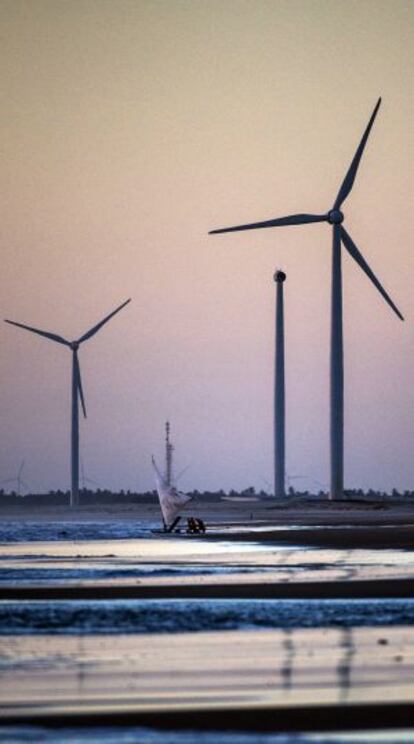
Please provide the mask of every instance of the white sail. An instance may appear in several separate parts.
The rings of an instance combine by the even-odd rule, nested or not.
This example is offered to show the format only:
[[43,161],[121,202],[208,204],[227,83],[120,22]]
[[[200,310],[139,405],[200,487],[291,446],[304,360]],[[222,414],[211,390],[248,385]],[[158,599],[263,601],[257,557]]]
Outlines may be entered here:
[[171,526],[183,507],[190,501],[192,497],[176,490],[173,486],[169,486],[167,482],[157,466],[154,457],[152,457],[152,464],[155,472],[156,484],[160,505],[164,523],[167,529]]

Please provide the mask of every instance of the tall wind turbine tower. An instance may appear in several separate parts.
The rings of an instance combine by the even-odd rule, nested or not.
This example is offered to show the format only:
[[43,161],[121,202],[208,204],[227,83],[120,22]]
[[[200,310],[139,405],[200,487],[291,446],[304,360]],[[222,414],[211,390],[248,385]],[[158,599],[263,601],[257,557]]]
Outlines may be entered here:
[[5,322],[27,330],[53,341],[69,347],[72,353],[72,370],[71,391],[72,395],[71,404],[71,498],[70,503],[71,507],[78,505],[79,501],[79,400],[82,407],[84,417],[86,418],[86,410],[81,378],[80,368],[78,356],[78,350],[81,344],[96,334],[104,324],[105,324],[117,313],[131,301],[128,299],[79,338],[75,341],[69,341],[59,335],[38,329],[10,320],[5,320]]
[[275,343],[275,370],[274,393],[274,491],[276,499],[285,497],[285,355],[284,332],[284,283],[286,279],[286,275],[283,271],[279,270],[274,275],[274,280],[276,284],[276,320]]
[[343,497],[344,421],[344,391],[343,346],[342,293],[342,243],[349,254],[368,277],[398,317],[403,320],[402,315],[381,284],[343,225],[344,215],[341,208],[352,189],[362,155],[381,103],[381,98],[379,98],[331,209],[323,214],[296,214],[285,217],[231,227],[212,230],[210,234],[240,231],[263,228],[322,222],[326,222],[332,226],[332,272],[330,370],[330,460],[331,464],[330,485],[330,499],[339,499]]

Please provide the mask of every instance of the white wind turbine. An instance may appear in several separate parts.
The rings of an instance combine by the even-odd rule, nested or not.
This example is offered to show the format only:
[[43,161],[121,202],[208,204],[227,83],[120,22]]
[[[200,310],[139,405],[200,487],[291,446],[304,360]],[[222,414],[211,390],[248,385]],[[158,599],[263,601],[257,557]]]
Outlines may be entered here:
[[264,228],[321,222],[326,222],[332,225],[333,238],[332,249],[331,328],[330,363],[330,454],[331,466],[330,499],[343,498],[344,421],[344,397],[342,293],[341,243],[361,269],[362,269],[385,300],[399,318],[403,320],[402,315],[381,284],[343,225],[344,215],[340,208],[351,192],[362,155],[381,102],[379,98],[332,207],[328,212],[321,214],[297,214],[265,221],[212,230],[209,234],[214,234]]
[[117,313],[131,301],[128,299],[84,334],[78,339],[74,341],[69,341],[59,335],[45,331],[20,323],[6,319],[5,322],[27,330],[63,345],[69,347],[72,352],[72,376],[71,387],[72,393],[71,418],[71,507],[76,506],[79,501],[79,400],[81,404],[84,416],[86,419],[86,410],[81,378],[80,367],[78,357],[78,350],[81,344],[93,337],[100,329],[105,324]]

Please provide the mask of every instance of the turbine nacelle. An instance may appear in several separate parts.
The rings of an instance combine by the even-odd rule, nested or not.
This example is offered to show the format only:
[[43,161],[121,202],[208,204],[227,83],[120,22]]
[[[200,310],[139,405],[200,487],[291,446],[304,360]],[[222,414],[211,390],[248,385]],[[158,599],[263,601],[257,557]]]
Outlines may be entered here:
[[74,342],[70,342],[69,345],[72,351],[76,351],[78,350],[80,345],[78,341],[72,341]]
[[343,212],[338,209],[333,209],[328,212],[327,218],[328,216],[328,222],[333,225],[342,223],[344,219],[344,215]]

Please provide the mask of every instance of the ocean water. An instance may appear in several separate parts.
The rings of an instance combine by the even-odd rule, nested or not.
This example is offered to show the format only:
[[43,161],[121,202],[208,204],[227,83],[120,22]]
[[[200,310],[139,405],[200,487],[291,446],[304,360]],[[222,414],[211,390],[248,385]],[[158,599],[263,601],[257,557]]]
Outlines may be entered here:
[[[414,599],[342,600],[207,600],[159,600],[41,601],[0,601],[0,635],[35,635],[52,633],[57,635],[171,633],[236,630],[312,628],[332,628],[414,626]],[[2,658],[0,653],[0,671],[2,667]]]
[[79,540],[144,539],[153,537],[153,530],[160,528],[159,522],[146,522],[144,527],[134,519],[126,520],[115,520],[111,522],[109,517],[108,521],[96,520],[78,522],[74,521],[45,521],[41,522],[18,520],[11,520],[0,524],[0,543],[40,541],[54,541]]

